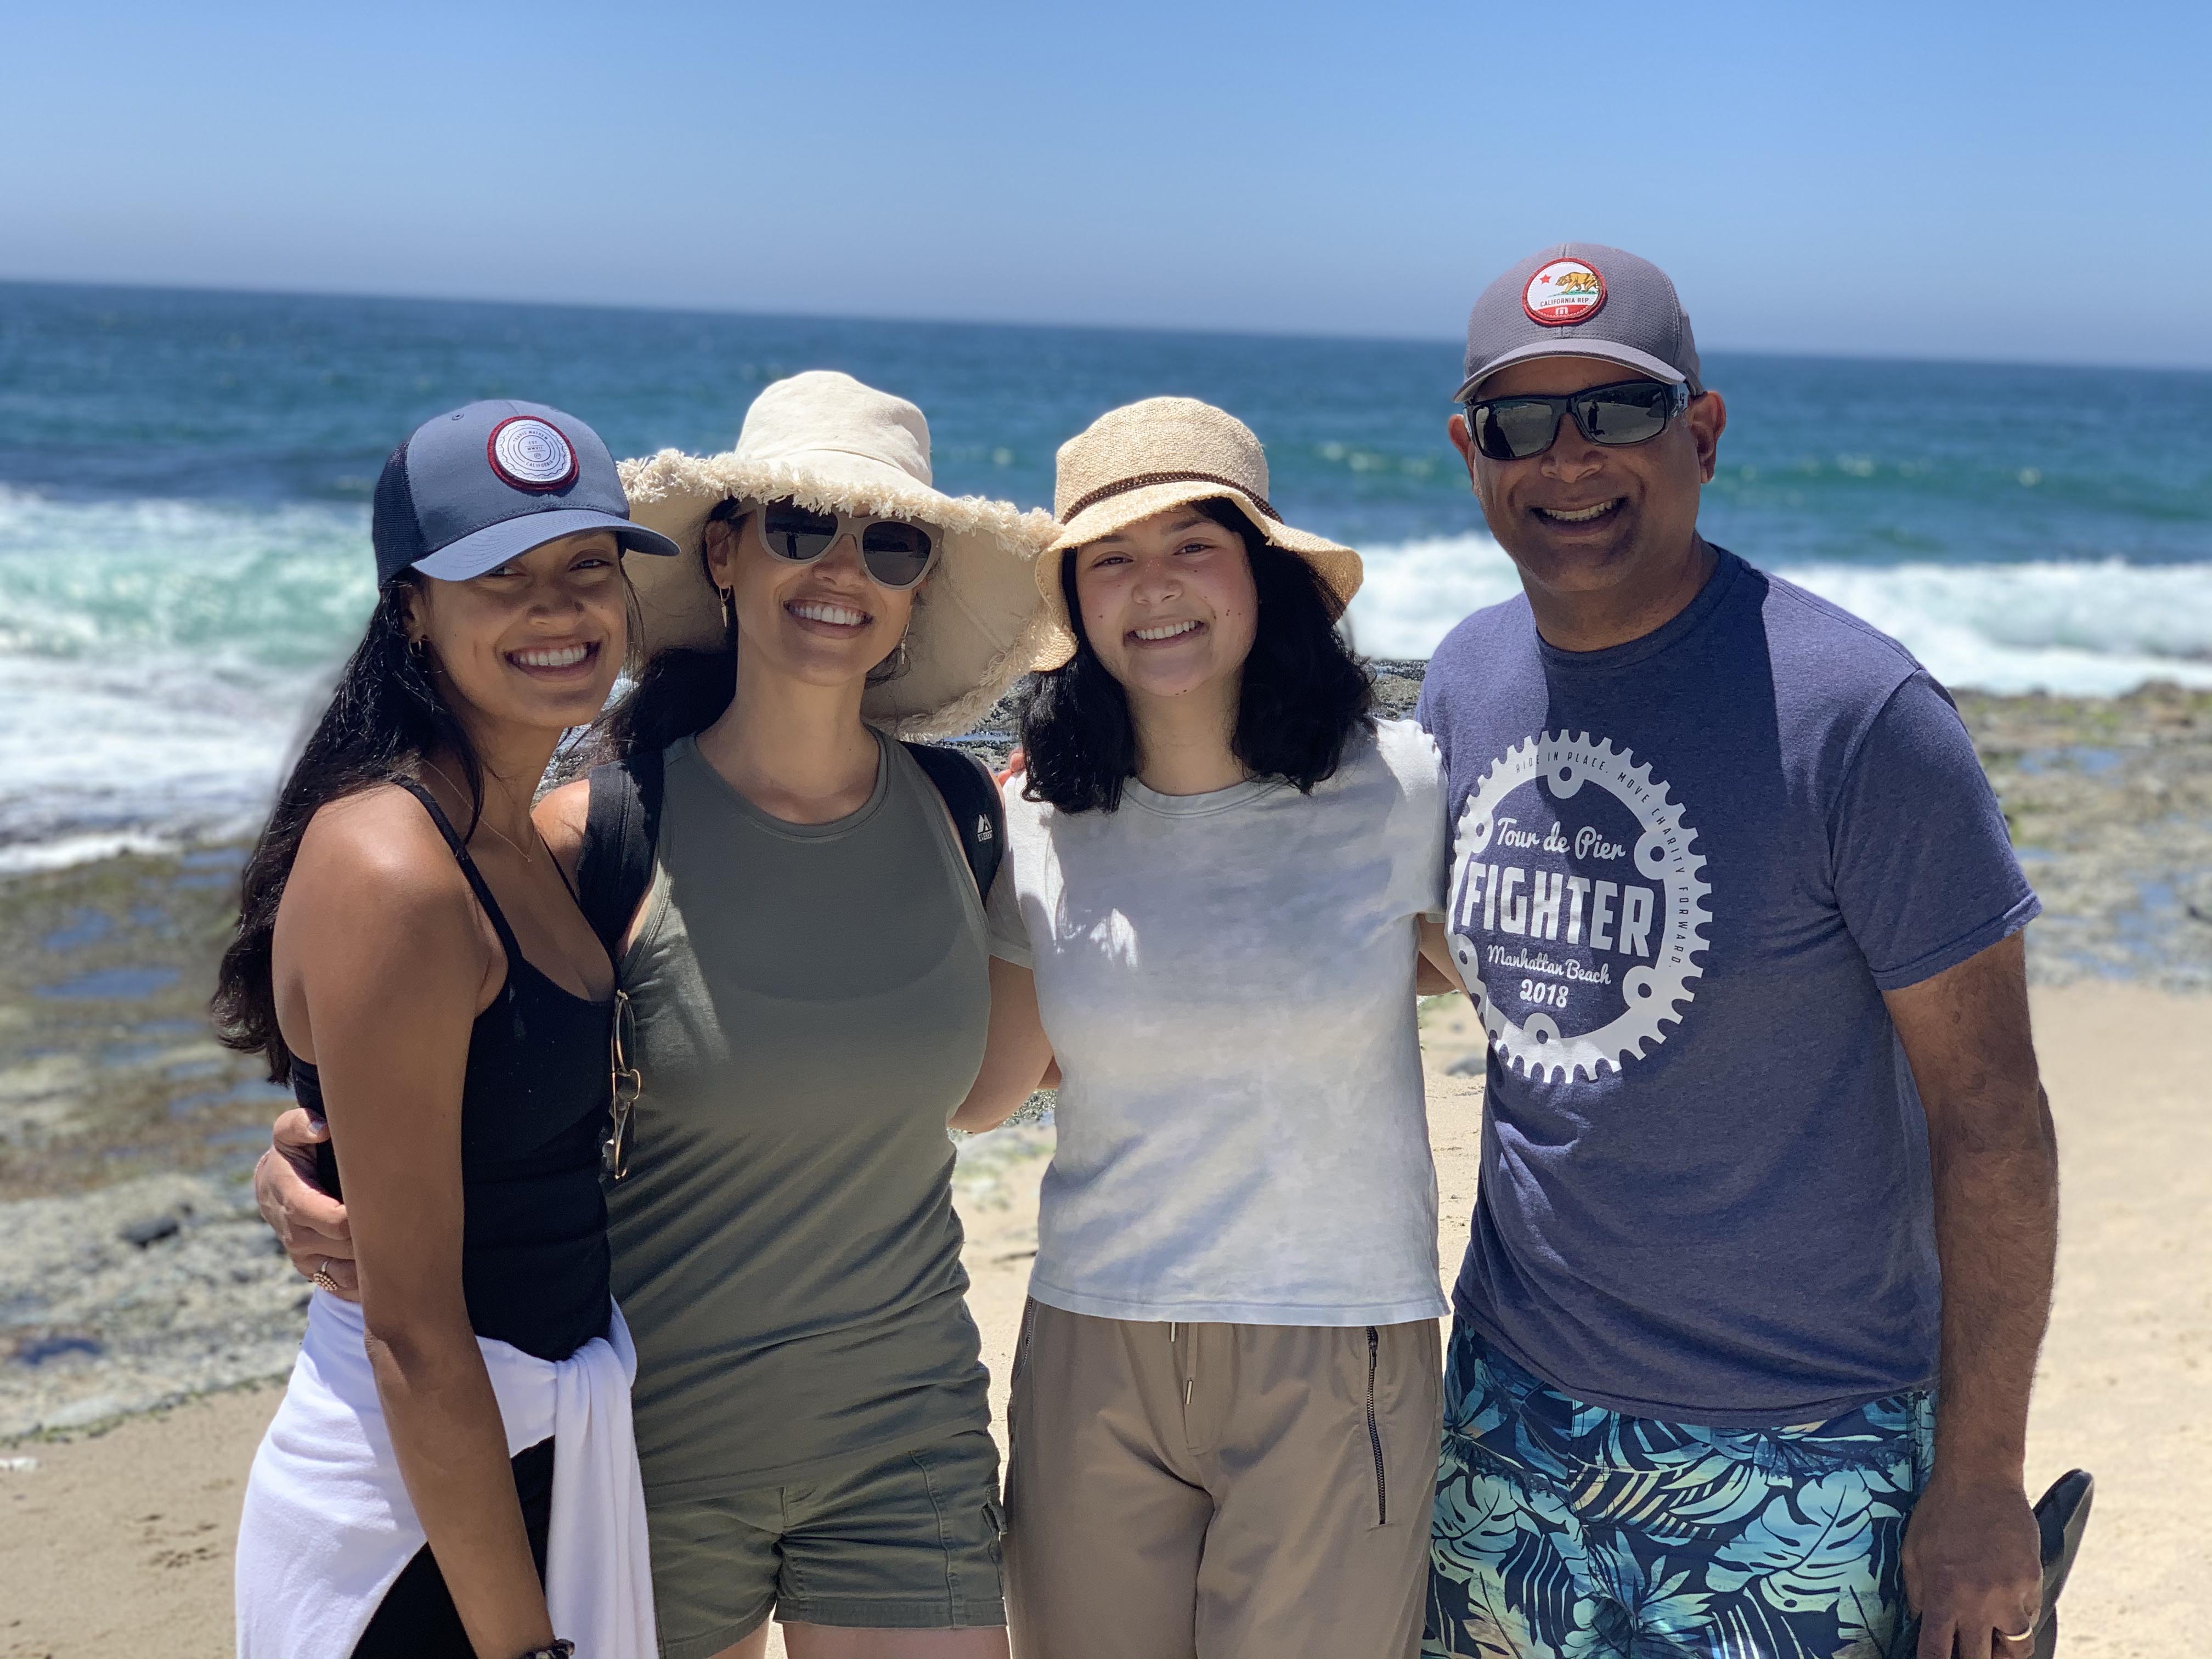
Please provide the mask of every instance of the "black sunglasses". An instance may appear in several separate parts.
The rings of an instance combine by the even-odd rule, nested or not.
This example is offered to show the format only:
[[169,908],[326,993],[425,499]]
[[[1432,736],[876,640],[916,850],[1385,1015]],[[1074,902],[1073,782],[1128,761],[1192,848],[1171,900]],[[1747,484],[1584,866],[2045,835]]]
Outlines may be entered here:
[[763,537],[769,549],[778,556],[794,562],[811,562],[823,556],[842,534],[855,536],[862,559],[871,578],[885,588],[902,589],[915,586],[928,570],[936,545],[930,531],[898,520],[839,514],[822,514],[787,502],[767,504],[763,509]]
[[1571,415],[1579,432],[1590,442],[1613,447],[1642,444],[1659,435],[1669,421],[1686,409],[1691,398],[1686,385],[1638,380],[1604,385],[1563,396],[1516,396],[1469,402],[1464,405],[1469,428],[1479,452],[1492,460],[1518,460],[1543,454],[1554,442],[1562,415]]

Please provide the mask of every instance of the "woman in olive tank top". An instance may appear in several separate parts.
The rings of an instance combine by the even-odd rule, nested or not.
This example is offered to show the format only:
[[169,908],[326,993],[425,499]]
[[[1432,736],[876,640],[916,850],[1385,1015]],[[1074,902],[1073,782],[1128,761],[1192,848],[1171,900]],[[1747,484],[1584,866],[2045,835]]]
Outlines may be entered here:
[[[1038,605],[1029,561],[1050,531],[1047,516],[931,489],[927,426],[918,409],[838,374],[807,373],[763,392],[732,453],[704,459],[669,453],[623,468],[635,514],[683,546],[686,557],[632,566],[648,665],[606,734],[615,754],[659,757],[651,877],[618,941],[623,1058],[643,1084],[623,1133],[623,1176],[607,1182],[614,1287],[639,1349],[633,1407],[650,1526],[660,1652],[672,1659],[760,1654],[774,1613],[794,1659],[1000,1659],[1006,1654],[997,1460],[951,1193],[950,1121],[981,1066],[989,1006],[985,912],[945,802],[899,738],[968,729],[1031,658]],[[544,797],[538,822],[572,874],[584,845],[592,785],[574,783]],[[264,1211],[309,1214],[278,1161],[264,1160]]]

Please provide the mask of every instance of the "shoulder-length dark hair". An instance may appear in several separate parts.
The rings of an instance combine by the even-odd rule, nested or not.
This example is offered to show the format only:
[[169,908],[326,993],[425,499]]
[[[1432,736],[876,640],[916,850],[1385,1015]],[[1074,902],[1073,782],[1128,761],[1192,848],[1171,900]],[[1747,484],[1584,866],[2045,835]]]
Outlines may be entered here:
[[[1349,649],[1337,627],[1343,608],[1308,562],[1267,542],[1240,509],[1224,499],[1196,503],[1206,515],[1239,534],[1248,552],[1259,605],[1255,641],[1242,672],[1231,750],[1255,776],[1285,781],[1305,793],[1335,773],[1353,731],[1370,725],[1376,689],[1370,669]],[[1019,698],[1018,726],[1028,763],[1024,795],[1066,811],[1115,811],[1137,765],[1136,736],[1125,692],[1093,651],[1083,623],[1073,556],[1063,555],[1060,580],[1078,648],[1066,665],[1034,675]]]
[[471,800],[470,830],[483,810],[483,774],[479,757],[464,727],[441,697],[422,658],[410,648],[406,626],[407,600],[418,579],[408,570],[382,586],[362,639],[342,672],[332,696],[278,795],[270,818],[241,873],[240,915],[233,939],[222,956],[210,1007],[216,1036],[230,1049],[265,1056],[272,1082],[289,1083],[294,1058],[278,1028],[272,970],[272,939],[276,915],[304,831],[320,806],[416,770],[424,757],[438,751],[457,757]]

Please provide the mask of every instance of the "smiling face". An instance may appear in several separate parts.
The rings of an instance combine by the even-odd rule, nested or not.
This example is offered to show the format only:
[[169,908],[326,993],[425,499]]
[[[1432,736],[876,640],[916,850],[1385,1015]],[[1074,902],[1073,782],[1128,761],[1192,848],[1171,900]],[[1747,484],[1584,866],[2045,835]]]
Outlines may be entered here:
[[589,724],[600,713],[623,662],[627,642],[627,592],[617,542],[611,532],[598,530],[547,543],[483,574],[459,582],[425,577],[410,598],[408,623],[410,640],[426,642],[447,699],[464,720],[556,731]]
[[[1595,593],[1644,579],[1654,567],[1677,562],[1694,543],[1700,487],[1711,478],[1726,411],[1719,395],[1710,392],[1698,398],[1656,438],[1634,446],[1603,447],[1584,438],[1571,416],[1562,415],[1554,442],[1543,454],[1520,460],[1494,461],[1474,449],[1462,415],[1451,417],[1451,439],[1465,460],[1492,534],[1531,584],[1557,594]],[[1558,396],[1640,377],[1619,364],[1589,358],[1556,356],[1511,364],[1483,380],[1474,394],[1480,399],[1529,395]]]
[[704,545],[708,574],[716,587],[733,594],[742,663],[817,686],[843,685],[865,681],[866,675],[896,649],[908,626],[917,595],[927,581],[905,590],[885,587],[870,577],[854,536],[842,534],[818,559],[798,563],[771,553],[761,534],[761,513],[756,507],[734,526],[717,520],[708,524]]
[[1084,544],[1066,556],[1073,561],[1077,599],[1089,645],[1106,670],[1132,697],[1176,698],[1210,689],[1233,696],[1255,635],[1259,607],[1250,562],[1242,536],[1190,504],[1146,517],[1109,538]]

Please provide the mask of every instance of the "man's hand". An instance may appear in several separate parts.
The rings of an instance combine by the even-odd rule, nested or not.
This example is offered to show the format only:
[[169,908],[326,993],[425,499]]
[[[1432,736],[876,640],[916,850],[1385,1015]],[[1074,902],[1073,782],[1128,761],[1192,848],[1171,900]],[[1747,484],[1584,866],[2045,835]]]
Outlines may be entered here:
[[1903,1547],[1903,1571],[1908,1600],[1923,1621],[1915,1659],[2020,1659],[2027,1653],[2041,1599],[2039,1532],[2028,1498],[2020,1484],[1997,1480],[1977,1487],[1947,1480],[1939,1473],[1923,1491],[1910,1522]]
[[326,1276],[337,1295],[351,1302],[360,1300],[350,1227],[345,1206],[315,1185],[314,1147],[329,1139],[327,1127],[296,1106],[282,1114],[275,1124],[271,1146],[256,1165],[253,1185],[258,1208],[298,1273],[312,1280],[319,1271]]

